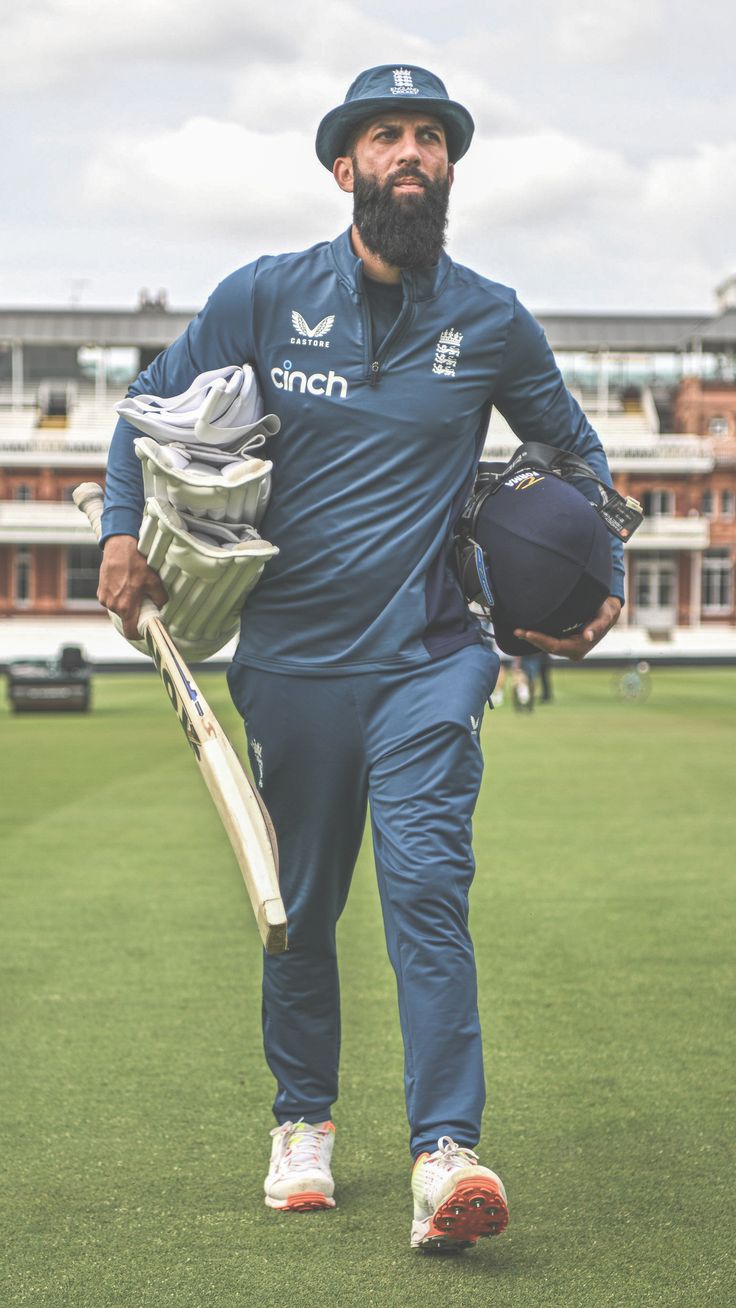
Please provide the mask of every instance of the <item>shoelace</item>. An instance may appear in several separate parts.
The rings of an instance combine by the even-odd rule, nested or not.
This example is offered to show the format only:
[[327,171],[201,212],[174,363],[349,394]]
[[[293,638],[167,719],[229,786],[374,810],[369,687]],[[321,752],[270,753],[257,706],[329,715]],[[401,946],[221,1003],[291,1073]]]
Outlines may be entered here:
[[271,1131],[272,1136],[282,1136],[282,1152],[278,1163],[288,1159],[290,1168],[294,1170],[304,1170],[321,1161],[321,1149],[324,1133],[317,1128],[303,1122],[302,1118],[296,1123],[287,1122]]
[[473,1150],[457,1145],[448,1135],[438,1138],[438,1150],[430,1156],[429,1161],[442,1163],[447,1169],[466,1165],[468,1160],[478,1163],[478,1156]]

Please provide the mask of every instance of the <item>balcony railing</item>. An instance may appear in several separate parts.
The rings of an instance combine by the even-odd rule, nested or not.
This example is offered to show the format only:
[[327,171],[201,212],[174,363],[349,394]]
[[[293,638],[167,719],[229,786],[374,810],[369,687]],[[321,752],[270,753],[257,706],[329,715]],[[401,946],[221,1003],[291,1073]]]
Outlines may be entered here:
[[0,543],[27,544],[78,544],[93,543],[94,537],[88,522],[72,502],[36,501],[0,501]]
[[626,548],[636,552],[645,551],[684,550],[693,551],[707,549],[710,541],[710,520],[699,516],[686,518],[659,516],[646,517]]

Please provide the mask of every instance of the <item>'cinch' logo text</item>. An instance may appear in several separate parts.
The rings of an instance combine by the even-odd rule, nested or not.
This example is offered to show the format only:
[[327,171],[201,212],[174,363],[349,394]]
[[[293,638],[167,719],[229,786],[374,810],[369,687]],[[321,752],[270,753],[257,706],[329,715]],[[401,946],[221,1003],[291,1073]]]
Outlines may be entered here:
[[270,375],[276,388],[290,392],[297,391],[303,394],[307,391],[310,395],[332,397],[335,392],[338,398],[346,398],[348,393],[348,381],[331,370],[326,374],[320,373],[306,374],[299,370],[293,370],[292,360],[285,360],[282,368],[273,368]]

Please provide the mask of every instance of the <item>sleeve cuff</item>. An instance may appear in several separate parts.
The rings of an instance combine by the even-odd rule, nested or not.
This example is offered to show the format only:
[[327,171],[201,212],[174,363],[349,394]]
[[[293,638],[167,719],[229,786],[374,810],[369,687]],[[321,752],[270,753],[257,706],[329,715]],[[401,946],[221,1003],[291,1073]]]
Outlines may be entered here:
[[138,539],[141,520],[140,515],[134,510],[126,508],[110,508],[103,511],[102,528],[99,542],[101,549],[109,537],[116,535],[128,535]]

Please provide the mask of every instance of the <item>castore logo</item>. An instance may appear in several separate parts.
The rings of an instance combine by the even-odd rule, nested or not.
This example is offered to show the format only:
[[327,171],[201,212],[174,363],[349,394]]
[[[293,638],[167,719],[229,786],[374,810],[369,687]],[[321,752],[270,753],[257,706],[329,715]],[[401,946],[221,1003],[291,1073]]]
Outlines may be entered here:
[[324,339],[331,330],[335,320],[335,315],[329,315],[323,318],[314,328],[310,328],[306,320],[298,311],[294,310],[291,315],[292,326],[298,335],[291,337],[290,344],[329,348],[329,341]]

